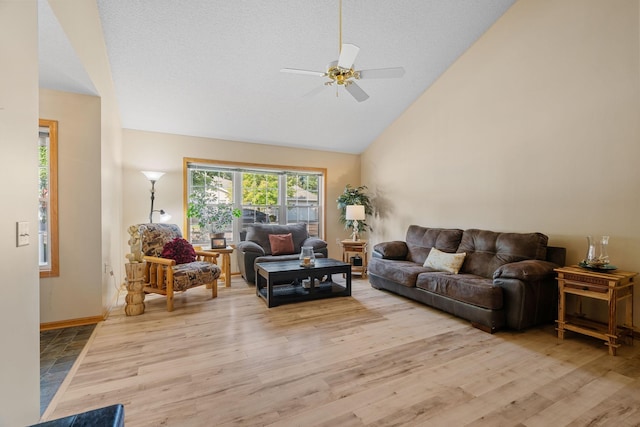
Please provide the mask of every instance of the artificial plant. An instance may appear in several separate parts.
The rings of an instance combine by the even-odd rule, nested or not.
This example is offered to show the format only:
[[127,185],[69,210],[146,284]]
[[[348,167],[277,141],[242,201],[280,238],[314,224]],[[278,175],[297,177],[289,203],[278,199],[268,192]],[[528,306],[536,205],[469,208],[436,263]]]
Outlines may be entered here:
[[[353,229],[355,221],[346,219],[346,207],[349,205],[359,205],[364,206],[366,216],[367,215],[373,215],[373,209],[369,195],[367,193],[367,187],[365,186],[351,187],[351,185],[347,184],[343,192],[337,199],[337,206],[340,212],[339,217],[340,222],[345,225],[345,230]],[[365,220],[358,220],[358,231],[372,231],[372,228],[367,224]]]
[[218,200],[215,189],[209,189],[205,191],[197,191],[191,194],[189,201],[187,212],[187,218],[196,218],[202,231],[207,230],[213,234],[225,232],[231,226],[234,217],[241,217],[241,210],[233,207],[233,205],[228,203],[217,203]]

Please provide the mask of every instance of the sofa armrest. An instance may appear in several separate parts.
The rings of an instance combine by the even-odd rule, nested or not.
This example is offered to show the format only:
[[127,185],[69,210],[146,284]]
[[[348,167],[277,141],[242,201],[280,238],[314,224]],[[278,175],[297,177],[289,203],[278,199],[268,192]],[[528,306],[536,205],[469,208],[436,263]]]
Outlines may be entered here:
[[265,251],[264,250],[261,246],[254,242],[250,241],[242,241],[238,243],[236,247],[239,252],[247,253],[248,252],[252,252],[258,254],[259,254],[259,256],[265,255]]
[[408,247],[404,241],[392,241],[388,242],[383,242],[375,245],[374,248],[373,256],[380,258],[398,260],[403,260],[407,258],[408,252]]
[[518,279],[527,282],[535,282],[550,278],[555,276],[554,269],[559,266],[551,262],[539,260],[525,260],[517,262],[504,264],[497,269],[496,270],[493,275],[493,279],[502,278]]
[[553,322],[557,317],[557,297],[558,293],[554,269],[557,265],[548,261],[536,260],[526,260],[512,263],[504,264],[495,271],[493,277],[493,285],[503,288],[503,296],[506,326],[511,329],[522,330],[532,326]]
[[314,251],[315,252],[319,252],[318,251],[327,247],[327,242],[321,239],[314,237],[308,237],[302,244],[302,246],[309,246],[313,247]]

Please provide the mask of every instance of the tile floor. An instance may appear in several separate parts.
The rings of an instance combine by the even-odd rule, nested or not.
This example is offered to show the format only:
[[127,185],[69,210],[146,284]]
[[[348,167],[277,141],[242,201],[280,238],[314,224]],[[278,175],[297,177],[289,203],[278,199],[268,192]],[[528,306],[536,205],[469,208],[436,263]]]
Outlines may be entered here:
[[85,325],[81,326],[44,331],[40,332],[40,413],[43,414],[49,404],[90,337],[96,325]]

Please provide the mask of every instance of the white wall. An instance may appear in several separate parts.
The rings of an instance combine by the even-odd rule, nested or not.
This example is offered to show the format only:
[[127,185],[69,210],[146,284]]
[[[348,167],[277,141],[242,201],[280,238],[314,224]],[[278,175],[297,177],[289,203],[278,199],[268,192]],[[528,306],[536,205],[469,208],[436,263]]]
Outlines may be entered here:
[[[171,222],[179,225],[182,229],[184,224],[183,189],[183,158],[187,157],[227,161],[288,166],[303,166],[327,169],[327,198],[326,239],[329,244],[330,256],[341,259],[340,247],[335,243],[337,238],[343,239],[350,235],[339,222],[336,200],[343,190],[346,184],[359,185],[360,169],[360,157],[356,155],[290,148],[278,147],[266,145],[129,130],[123,130],[123,140],[125,149],[123,164],[123,198],[124,214],[123,241],[128,252],[126,228],[132,224],[148,222],[150,203],[150,183],[139,171],[150,170],[162,171],[166,173],[156,184],[156,195],[154,207],[169,212],[172,216]],[[234,263],[232,270],[237,271]],[[232,258],[235,264],[235,254]]]
[[[362,157],[362,181],[372,189],[381,212],[373,222],[375,241],[403,239],[408,225],[413,223],[432,227],[484,228],[499,231],[541,231],[549,236],[551,245],[568,247],[567,264],[576,264],[586,253],[586,235],[610,235],[611,262],[624,270],[640,271],[640,166],[640,67],[639,2],[635,0],[518,0],[490,30],[369,147]],[[640,324],[640,310],[635,310],[635,325]],[[640,293],[635,293],[636,307],[640,304]]]
[[[0,340],[2,344],[0,370],[0,426],[18,426],[36,423],[39,418],[39,317],[37,223],[37,179],[38,153],[37,149],[38,129],[38,74],[36,64],[38,60],[37,41],[37,6],[35,0],[0,0],[0,56],[2,64],[0,71],[0,199],[2,203],[0,230],[0,249],[2,286],[2,302],[0,312]],[[28,246],[16,247],[16,221],[26,221],[30,224],[31,242]]]
[[59,256],[60,276],[40,279],[40,322],[45,323],[103,315],[102,300],[101,213],[100,128],[100,97],[74,94],[40,89],[40,118],[58,120],[58,168]]

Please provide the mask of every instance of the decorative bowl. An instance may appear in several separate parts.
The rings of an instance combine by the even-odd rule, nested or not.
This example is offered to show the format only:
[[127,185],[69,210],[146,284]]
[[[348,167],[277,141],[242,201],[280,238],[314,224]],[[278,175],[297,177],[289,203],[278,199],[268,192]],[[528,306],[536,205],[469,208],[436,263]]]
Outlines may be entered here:
[[583,261],[578,264],[581,268],[586,268],[596,270],[605,270],[603,271],[611,270],[615,270],[618,268],[617,267],[613,265],[608,263],[596,262],[591,262]]

